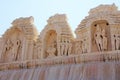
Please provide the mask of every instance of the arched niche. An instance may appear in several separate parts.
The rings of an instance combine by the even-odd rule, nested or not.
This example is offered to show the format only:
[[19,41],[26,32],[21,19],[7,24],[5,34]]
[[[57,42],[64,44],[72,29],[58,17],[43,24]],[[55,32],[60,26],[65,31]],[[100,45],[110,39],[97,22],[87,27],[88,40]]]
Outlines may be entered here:
[[[92,50],[91,48],[92,52],[96,52],[99,51],[97,43],[95,38],[97,30],[99,27],[100,35],[102,34],[103,30],[105,31],[105,36],[107,39],[107,50],[106,51],[110,50],[111,48],[110,44],[111,46],[110,42],[111,43],[110,39],[111,41],[110,36],[110,26],[107,20],[97,20],[93,22],[92,21],[91,28],[91,46]],[[101,38],[103,37],[101,36],[100,41],[101,43],[102,41],[102,48],[104,43],[103,40]],[[100,44],[99,46],[101,46]],[[99,42],[99,41],[98,40],[98,42]]]
[[[22,59],[22,50],[23,42],[25,37],[24,36],[24,32],[18,28],[17,27],[13,27],[9,29],[8,29],[3,36],[3,46],[2,55],[1,56],[3,61],[7,62],[16,61],[21,61]],[[11,50],[7,50],[6,47],[10,44],[11,44],[10,49]],[[11,43],[7,44],[8,40],[10,42]]]
[[44,52],[45,52],[43,56],[45,58],[49,56],[49,53],[47,53],[48,48],[52,46],[53,44],[55,49],[56,48],[55,56],[59,55],[57,53],[57,32],[54,30],[50,30],[48,31],[47,31],[45,36],[44,43]]

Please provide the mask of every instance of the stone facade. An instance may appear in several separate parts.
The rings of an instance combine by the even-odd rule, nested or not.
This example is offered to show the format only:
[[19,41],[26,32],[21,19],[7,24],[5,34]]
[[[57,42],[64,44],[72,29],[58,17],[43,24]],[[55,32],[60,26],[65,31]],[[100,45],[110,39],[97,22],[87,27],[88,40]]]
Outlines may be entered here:
[[12,26],[8,29],[0,39],[0,62],[3,63],[7,63],[17,61],[24,61],[28,60],[41,59],[52,58],[62,56],[66,56],[78,54],[89,53],[94,52],[98,52],[111,51],[120,50],[120,11],[118,11],[116,6],[114,4],[112,5],[101,5],[89,11],[89,15],[85,17],[78,26],[76,30],[75,29],[76,38],[74,38],[70,27],[67,21],[66,15],[64,14],[57,14],[51,17],[47,20],[47,24],[40,34],[39,35],[34,24],[34,20],[33,17],[21,18],[17,19],[12,22]]
[[[107,58],[113,59],[116,60],[120,59],[120,56],[118,56],[120,52],[120,10],[119,12],[117,8],[114,4],[112,5],[101,5],[89,11],[89,15],[85,17],[78,26],[76,30],[75,29],[76,39],[73,35],[70,26],[67,21],[67,18],[65,14],[57,14],[51,17],[47,20],[47,24],[43,30],[39,34],[34,24],[34,20],[33,17],[19,18],[15,20],[12,22],[12,26],[6,31],[0,39],[0,58],[1,68],[2,68],[4,63],[9,64],[9,63],[14,65],[11,66],[16,66],[17,63],[18,64],[20,65],[24,63],[24,61],[26,66],[29,66],[37,64],[38,65],[43,63],[40,62],[44,60],[49,60],[48,61],[48,63],[45,61],[45,65],[46,64],[55,64],[49,61],[50,60],[58,58],[58,62],[55,62],[60,64],[61,60],[65,57],[66,58],[65,60],[67,61],[67,58],[71,57],[71,56],[75,56],[74,59],[75,57],[76,62],[92,61],[99,59],[99,61],[101,61],[108,60]],[[31,61],[35,61],[35,64],[31,62]],[[74,55],[78,55],[80,57],[77,57]],[[111,55],[115,55],[112,58]],[[69,58],[67,62],[68,64],[69,62]],[[105,53],[110,53],[109,55]],[[91,59],[90,55],[91,56],[93,57]],[[15,61],[16,64],[13,64]],[[11,67],[10,64],[9,67]],[[98,54],[100,53],[101,55]],[[70,59],[72,62],[71,58]],[[64,60],[63,63],[65,62]]]

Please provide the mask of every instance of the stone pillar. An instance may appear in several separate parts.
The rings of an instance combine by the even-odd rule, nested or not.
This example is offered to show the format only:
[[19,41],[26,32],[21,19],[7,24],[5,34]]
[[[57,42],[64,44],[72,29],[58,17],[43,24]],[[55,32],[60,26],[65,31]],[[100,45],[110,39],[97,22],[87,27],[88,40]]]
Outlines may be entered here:
[[33,58],[33,47],[34,49],[33,44],[33,40],[29,40],[28,47],[29,47],[28,52],[29,53],[27,53],[29,57],[28,56],[28,60],[32,60]]
[[25,38],[23,40],[22,47],[22,51],[21,55],[22,54],[21,56],[22,60],[21,58],[22,61],[26,60],[26,42],[27,42]]

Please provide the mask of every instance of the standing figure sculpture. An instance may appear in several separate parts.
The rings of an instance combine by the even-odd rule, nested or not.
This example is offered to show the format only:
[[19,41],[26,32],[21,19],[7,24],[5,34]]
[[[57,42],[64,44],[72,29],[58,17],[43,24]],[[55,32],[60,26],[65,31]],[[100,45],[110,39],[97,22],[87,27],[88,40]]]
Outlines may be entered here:
[[20,40],[16,40],[13,46],[14,46],[13,49],[13,55],[14,53],[13,59],[16,61],[17,60],[20,53],[19,52],[19,51],[21,47],[21,41]]
[[99,51],[102,51],[102,37],[101,30],[99,25],[96,26],[96,31],[94,35],[94,37],[97,47]]
[[65,43],[65,47],[64,51],[65,49],[64,55],[67,56],[68,54],[69,42],[66,38]]
[[2,55],[2,58],[5,59],[5,57],[9,54],[7,53],[11,54],[12,46],[13,46],[12,42],[8,39],[4,47]]
[[63,38],[62,39],[60,44],[60,48],[61,56],[63,56],[65,51],[65,42]]
[[107,49],[107,38],[105,34],[105,30],[103,28],[102,33],[102,39],[103,51],[106,51]]
[[82,53],[82,42],[80,41],[81,42],[77,42],[75,45],[75,53],[77,54]]
[[70,55],[72,51],[72,44],[69,40],[68,48],[69,46],[68,51],[68,55]]
[[55,44],[57,43],[54,43],[50,45],[50,47],[49,45],[47,50],[48,56],[46,57],[50,58],[56,56],[55,53],[56,53],[56,49]]
[[117,35],[114,35],[114,50],[119,50],[120,46],[120,38],[119,34],[115,34]]

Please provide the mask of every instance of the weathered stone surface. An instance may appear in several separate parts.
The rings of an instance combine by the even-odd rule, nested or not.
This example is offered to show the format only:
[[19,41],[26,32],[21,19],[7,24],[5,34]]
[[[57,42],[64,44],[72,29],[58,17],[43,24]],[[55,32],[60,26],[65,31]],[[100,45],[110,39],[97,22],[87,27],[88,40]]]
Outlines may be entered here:
[[120,72],[119,68],[120,66],[120,62],[98,62],[100,63],[96,62],[89,62],[91,63],[80,64],[62,65],[50,66],[46,66],[34,68],[28,69],[12,70],[10,70],[0,71],[0,80],[119,80],[120,78],[119,76]]
[[89,15],[85,17],[78,26],[76,30],[75,29],[76,39],[73,35],[70,26],[67,21],[67,18],[65,14],[57,14],[51,17],[47,20],[47,24],[43,30],[42,30],[39,35],[38,32],[34,24],[34,20],[32,16],[24,18],[22,17],[17,19],[12,22],[12,26],[0,37],[0,80],[55,80],[119,80],[120,70],[119,71],[120,63],[120,12],[114,4],[111,5],[101,5],[89,11]]

